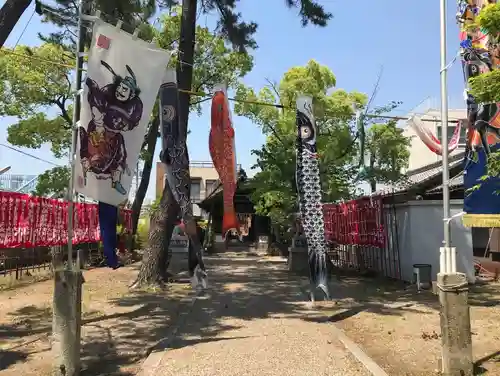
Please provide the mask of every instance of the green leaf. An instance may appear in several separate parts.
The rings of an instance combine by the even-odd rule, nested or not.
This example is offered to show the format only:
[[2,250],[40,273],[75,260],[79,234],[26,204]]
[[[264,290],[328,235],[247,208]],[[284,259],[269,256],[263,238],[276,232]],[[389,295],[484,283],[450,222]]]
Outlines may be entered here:
[[[63,44],[62,39],[53,36],[48,38],[52,41],[58,41],[62,44],[44,43],[39,47],[18,46],[14,51],[8,50],[0,53],[0,74],[4,79],[0,81],[0,94],[4,100],[0,102],[0,115],[16,117],[20,120],[8,127],[8,141],[14,145],[36,149],[45,144],[50,144],[52,151],[57,158],[67,155],[71,144],[72,108],[71,100],[72,96],[71,87],[74,59],[67,46]],[[193,85],[193,91],[211,92],[216,84],[225,83],[230,87],[235,87],[241,78],[253,68],[253,58],[245,53],[236,52],[227,48],[222,39],[203,27],[196,27],[197,36]],[[159,30],[149,25],[141,25],[141,35],[150,38],[154,37],[160,46],[171,50],[178,39],[178,34],[180,27],[181,11],[172,16],[162,16]],[[201,105],[195,104],[201,99],[193,95],[191,111],[201,112]],[[45,187],[39,192],[47,192],[47,184],[57,182],[44,176],[40,186]],[[154,157],[144,152],[140,157],[147,159]],[[156,104],[152,114],[158,115],[158,105]],[[62,67],[49,62],[55,61],[68,67]],[[176,62],[175,57],[171,62],[173,67]]]
[[[324,201],[333,201],[342,198],[351,198],[355,193],[353,178],[356,171],[353,163],[357,150],[353,146],[354,104],[359,108],[365,105],[367,98],[361,93],[334,89],[336,78],[329,68],[311,60],[305,66],[292,68],[284,74],[279,84],[270,84],[259,91],[239,85],[236,91],[236,99],[274,104],[282,104],[288,107],[295,107],[295,100],[299,94],[307,94],[313,97],[315,118],[318,131],[317,146],[320,157],[320,169]],[[256,166],[260,169],[249,182],[253,190],[251,197],[258,214],[269,216],[274,224],[284,227],[289,222],[292,213],[297,212],[297,190],[295,178],[296,166],[295,150],[296,134],[296,115],[294,110],[290,109],[283,110],[275,107],[249,103],[235,102],[235,111],[238,115],[245,116],[260,127],[267,137],[264,145],[259,149],[251,151],[257,158]]]
[[40,196],[48,196],[55,195],[61,197],[67,189],[69,184],[70,174],[70,169],[66,165],[61,167],[56,167],[52,169],[46,171],[38,177],[37,184],[33,194]]
[[57,117],[53,119],[48,119],[45,113],[38,113],[30,117],[8,127],[8,142],[14,145],[35,149],[39,148],[44,144],[51,143],[51,150],[58,159],[68,154],[71,143],[71,128],[62,117]]

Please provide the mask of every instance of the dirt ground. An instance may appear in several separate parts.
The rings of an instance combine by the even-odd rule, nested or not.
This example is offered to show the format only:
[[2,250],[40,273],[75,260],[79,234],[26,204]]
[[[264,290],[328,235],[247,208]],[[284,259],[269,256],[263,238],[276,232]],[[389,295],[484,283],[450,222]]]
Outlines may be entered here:
[[[318,303],[321,314],[310,319],[329,323],[334,322],[390,375],[399,376],[428,376],[440,374],[441,345],[439,319],[439,304],[437,296],[429,292],[416,293],[415,288],[396,283],[353,277],[344,277],[334,284],[332,293],[336,303]],[[472,287],[469,296],[474,359],[476,363],[476,375],[500,375],[500,329],[498,325],[500,314],[500,283],[492,283],[485,285]]]
[[[98,268],[84,272],[83,301],[82,356],[83,369],[82,376],[113,375],[127,376],[135,374],[141,362],[154,347],[160,344],[162,339],[167,335],[178,313],[182,311],[184,304],[188,305],[188,297],[192,290],[187,284],[171,284],[163,291],[146,291],[130,293],[128,287],[138,272],[138,264],[134,264],[112,271],[107,268]],[[0,374],[7,376],[44,376],[50,374],[51,359],[49,338],[51,333],[53,280],[48,280],[0,292]]]
[[[345,276],[333,284],[332,295],[336,303],[316,304],[317,314],[307,316],[303,319],[328,324],[333,322],[343,330],[392,376],[430,376],[439,374],[440,347],[439,308],[437,297],[428,292],[416,293],[415,288],[380,280],[349,276]],[[104,268],[85,271],[83,306],[84,317],[82,355],[84,370],[81,376],[113,375],[134,376],[146,354],[168,334],[179,312],[186,311],[191,291],[188,285],[172,284],[164,291],[129,292],[128,286],[138,272],[138,263],[114,271]],[[0,374],[7,376],[44,376],[50,373],[50,354],[51,310],[53,282],[49,280],[0,292]],[[500,283],[471,287],[470,296],[474,356],[478,375],[500,375],[500,329],[498,325],[500,314]],[[226,257],[237,257],[228,253]]]
[[19,273],[19,277],[17,280],[15,277],[15,272],[9,273],[5,275],[0,275],[0,291],[16,288],[23,286],[29,285],[33,283],[47,280],[51,278],[51,271],[49,267],[39,269],[35,267],[28,270],[24,270]]

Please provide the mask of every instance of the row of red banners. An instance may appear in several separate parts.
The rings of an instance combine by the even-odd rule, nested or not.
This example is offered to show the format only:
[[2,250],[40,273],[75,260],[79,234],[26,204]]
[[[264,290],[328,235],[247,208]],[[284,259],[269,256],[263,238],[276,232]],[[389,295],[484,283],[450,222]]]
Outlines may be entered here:
[[386,238],[383,223],[383,205],[381,196],[374,198],[363,198],[339,204],[327,204],[323,205],[324,218],[325,224],[325,234],[328,241],[334,243],[340,244],[363,245],[378,247],[384,247]]
[[[10,192],[0,192],[0,248],[27,248],[39,246],[53,246],[67,244],[68,202],[23,194]],[[383,223],[383,206],[381,198],[364,198],[338,204],[327,204],[323,206],[326,236],[328,241],[340,244],[366,245],[380,247],[385,246],[385,233]],[[81,203],[76,203],[74,207],[74,217],[73,244],[96,242],[100,241],[100,232],[97,204]],[[125,209],[120,212],[126,229],[131,231],[131,210]]]
[[[68,202],[12,192],[0,192],[0,248],[28,248],[40,246],[52,246],[68,244]],[[100,230],[98,216],[98,204],[75,203],[74,207],[73,234],[72,244],[96,242],[100,241]],[[120,212],[126,229],[131,231],[131,210],[125,209]]]

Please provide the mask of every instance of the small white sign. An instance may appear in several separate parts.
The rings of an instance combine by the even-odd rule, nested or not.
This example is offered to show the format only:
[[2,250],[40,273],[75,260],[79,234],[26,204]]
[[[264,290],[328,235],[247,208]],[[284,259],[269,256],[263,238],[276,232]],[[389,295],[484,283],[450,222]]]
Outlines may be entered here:
[[258,241],[260,243],[268,243],[269,241],[269,240],[268,236],[259,236]]
[[189,238],[186,236],[177,235],[173,235],[170,242],[170,248],[173,253],[188,253],[189,243]]

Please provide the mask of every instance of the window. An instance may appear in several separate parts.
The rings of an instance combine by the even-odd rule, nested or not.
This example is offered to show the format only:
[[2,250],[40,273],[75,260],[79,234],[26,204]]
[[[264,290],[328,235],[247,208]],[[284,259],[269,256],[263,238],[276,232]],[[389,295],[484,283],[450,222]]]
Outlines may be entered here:
[[[461,130],[460,135],[459,144],[465,144],[466,142],[466,134],[467,130],[466,127],[462,127]],[[452,137],[455,130],[456,126],[448,126],[448,135],[447,133],[448,142],[450,141]],[[437,126],[437,137],[440,142],[442,133],[441,130],[441,126]]]
[[218,180],[208,179],[207,179],[205,183],[206,188],[206,192],[205,197],[207,197],[214,192],[218,185]]
[[191,192],[190,196],[192,201],[195,203],[200,201],[201,197],[201,180],[199,179],[191,179]]

